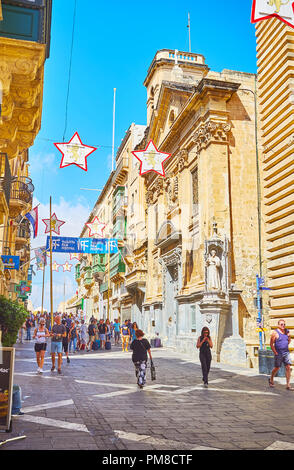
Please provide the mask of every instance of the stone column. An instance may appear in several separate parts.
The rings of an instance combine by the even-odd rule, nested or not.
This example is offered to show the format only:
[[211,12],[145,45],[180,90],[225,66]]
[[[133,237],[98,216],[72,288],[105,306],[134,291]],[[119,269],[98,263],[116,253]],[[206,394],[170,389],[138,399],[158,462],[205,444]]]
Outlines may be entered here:
[[225,333],[225,338],[222,345],[220,357],[221,362],[243,367],[247,366],[247,361],[246,344],[244,340],[239,333],[239,304],[240,298],[242,291],[236,291],[230,291],[229,295],[231,303],[231,322],[227,326],[227,330]]

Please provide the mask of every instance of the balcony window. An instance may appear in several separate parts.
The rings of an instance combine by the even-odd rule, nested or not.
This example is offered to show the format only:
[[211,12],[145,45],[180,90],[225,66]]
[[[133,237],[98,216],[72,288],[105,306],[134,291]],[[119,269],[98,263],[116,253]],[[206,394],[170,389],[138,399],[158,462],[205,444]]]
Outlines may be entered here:
[[9,162],[7,155],[8,154],[2,153],[0,153],[0,190],[2,190],[5,196],[6,201],[8,206],[9,205],[11,186],[11,174]]
[[20,238],[30,239],[31,232],[30,229],[30,225],[29,221],[25,220],[19,226],[17,230],[17,237]]
[[15,39],[47,44],[47,57],[49,56],[50,38],[52,4],[52,0],[5,0],[5,2],[1,1],[2,5],[2,13],[3,19],[0,23],[0,36]]

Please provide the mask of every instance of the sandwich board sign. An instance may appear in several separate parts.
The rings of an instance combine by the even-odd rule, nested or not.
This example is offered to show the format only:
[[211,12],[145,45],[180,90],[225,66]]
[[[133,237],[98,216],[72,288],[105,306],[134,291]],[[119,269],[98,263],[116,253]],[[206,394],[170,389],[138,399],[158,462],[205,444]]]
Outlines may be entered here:
[[11,431],[11,416],[12,406],[13,384],[14,363],[15,355],[15,348],[10,348],[0,347],[0,359],[1,357],[0,366],[0,430]]

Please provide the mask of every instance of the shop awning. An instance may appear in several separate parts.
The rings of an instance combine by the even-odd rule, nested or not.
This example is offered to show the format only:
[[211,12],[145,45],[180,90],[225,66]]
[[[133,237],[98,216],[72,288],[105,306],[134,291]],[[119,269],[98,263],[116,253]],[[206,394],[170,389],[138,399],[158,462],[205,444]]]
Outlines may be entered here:
[[82,306],[82,299],[80,299],[73,304],[67,307],[66,306],[66,310],[73,308],[80,307]]

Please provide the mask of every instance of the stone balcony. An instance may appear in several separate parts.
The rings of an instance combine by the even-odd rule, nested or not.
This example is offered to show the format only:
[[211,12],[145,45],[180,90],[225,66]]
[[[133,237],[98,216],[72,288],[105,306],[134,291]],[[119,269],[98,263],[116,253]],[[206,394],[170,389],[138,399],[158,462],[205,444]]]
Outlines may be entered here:
[[0,88],[3,94],[2,111],[0,125],[0,148],[7,153],[9,159],[15,158],[20,153],[24,151],[33,145],[34,140],[40,129],[42,109],[45,53],[46,45],[8,38],[0,37]]
[[137,289],[142,291],[145,292],[147,275],[147,269],[136,269],[131,272],[125,275],[125,285],[128,290],[137,290]]

